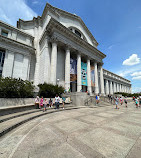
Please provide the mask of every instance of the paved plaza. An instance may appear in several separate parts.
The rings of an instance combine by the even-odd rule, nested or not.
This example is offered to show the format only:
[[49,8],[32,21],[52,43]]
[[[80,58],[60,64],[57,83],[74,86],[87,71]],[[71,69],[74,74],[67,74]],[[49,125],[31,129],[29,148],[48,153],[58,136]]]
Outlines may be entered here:
[[60,111],[55,113],[45,115],[27,123],[21,126],[5,136],[1,138],[0,147],[0,157],[3,158],[96,158],[105,158],[103,157],[111,158],[140,158],[141,156],[141,108],[136,109],[133,103],[130,103],[128,108],[122,105],[119,110],[115,109],[112,105],[110,106],[100,107],[96,108],[92,107],[83,107],[76,109]]

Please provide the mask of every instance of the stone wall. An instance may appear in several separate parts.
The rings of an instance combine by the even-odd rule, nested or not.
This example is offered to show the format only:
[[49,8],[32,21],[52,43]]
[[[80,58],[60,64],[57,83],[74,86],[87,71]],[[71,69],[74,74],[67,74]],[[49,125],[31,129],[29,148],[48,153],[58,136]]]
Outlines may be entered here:
[[27,105],[30,104],[28,105],[32,104],[31,105],[33,104],[34,106],[35,98],[0,98],[0,108],[10,107],[11,106],[16,106]]

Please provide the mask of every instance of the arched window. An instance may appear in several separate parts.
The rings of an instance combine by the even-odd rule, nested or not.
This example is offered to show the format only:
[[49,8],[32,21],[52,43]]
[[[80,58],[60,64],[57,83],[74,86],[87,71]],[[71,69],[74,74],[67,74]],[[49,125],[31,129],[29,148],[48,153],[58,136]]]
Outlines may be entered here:
[[86,41],[87,41],[85,37],[82,32],[77,29],[78,28],[73,27],[69,27],[69,31],[70,30],[78,36]]

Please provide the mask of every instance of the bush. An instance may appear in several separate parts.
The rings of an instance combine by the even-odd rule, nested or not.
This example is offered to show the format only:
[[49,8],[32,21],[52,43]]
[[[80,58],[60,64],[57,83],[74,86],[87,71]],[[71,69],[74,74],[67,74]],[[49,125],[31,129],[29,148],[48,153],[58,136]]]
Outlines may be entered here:
[[56,94],[61,95],[64,91],[64,87],[56,85],[44,83],[45,84],[40,84],[38,85],[39,89],[39,94],[37,95],[42,96],[47,98],[54,97],[55,97]]
[[34,87],[32,83],[26,80],[25,81],[19,78],[19,79],[7,77],[5,78],[0,78],[0,98],[26,98],[33,97],[33,93]]

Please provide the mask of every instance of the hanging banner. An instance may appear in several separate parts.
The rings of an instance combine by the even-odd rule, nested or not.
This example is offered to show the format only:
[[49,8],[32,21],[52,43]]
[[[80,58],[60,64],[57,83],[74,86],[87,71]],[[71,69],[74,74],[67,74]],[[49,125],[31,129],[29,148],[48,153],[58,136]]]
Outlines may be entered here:
[[94,73],[94,66],[91,65],[91,86],[94,87],[95,86]]
[[81,84],[87,86],[87,63],[81,62]]
[[77,82],[77,60],[76,59],[72,59],[71,57],[70,62],[70,82]]

